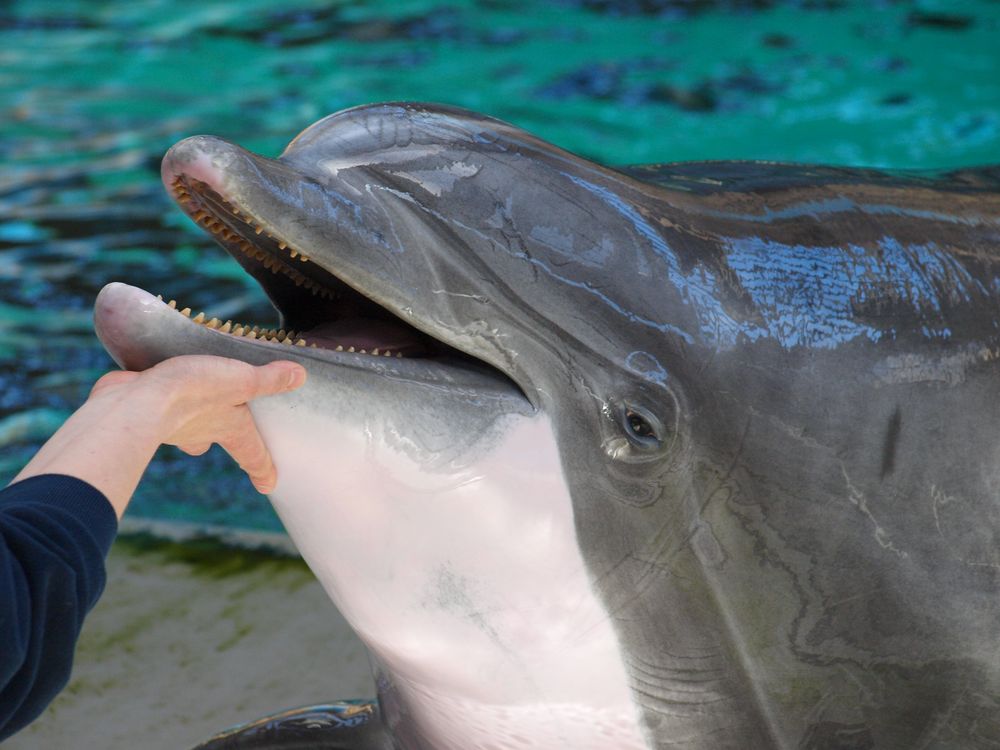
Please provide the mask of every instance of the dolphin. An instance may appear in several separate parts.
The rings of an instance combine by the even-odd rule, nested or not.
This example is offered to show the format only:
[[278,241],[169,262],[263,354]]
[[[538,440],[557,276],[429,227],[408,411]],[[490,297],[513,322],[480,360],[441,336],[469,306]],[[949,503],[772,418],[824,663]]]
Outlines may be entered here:
[[461,109],[391,102],[341,111],[308,127],[274,160],[215,137],[195,136],[173,146],[163,160],[163,182],[178,204],[259,282],[279,319],[257,325],[208,318],[118,282],[103,288],[95,304],[95,330],[119,365],[138,370],[180,353],[213,353],[256,363],[293,358],[310,372],[302,390],[253,402],[251,409],[279,470],[271,501],[303,556],[372,655],[378,703],[316,705],[223,733],[204,748],[344,747],[353,750],[516,750],[982,748],[1000,746],[1000,264],[1000,166],[920,173],[754,162],[708,162],[609,168],[568,153],[512,125]]

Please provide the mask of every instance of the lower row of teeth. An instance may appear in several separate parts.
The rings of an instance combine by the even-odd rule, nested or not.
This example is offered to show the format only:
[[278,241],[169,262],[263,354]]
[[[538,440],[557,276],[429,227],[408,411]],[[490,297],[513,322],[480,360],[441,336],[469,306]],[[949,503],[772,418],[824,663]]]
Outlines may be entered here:
[[[310,343],[305,339],[297,336],[296,331],[286,331],[282,329],[264,329],[257,326],[251,326],[239,323],[234,323],[230,320],[222,322],[217,318],[206,319],[205,313],[200,312],[192,317],[190,308],[183,308],[178,312],[196,323],[225,334],[272,343],[301,347],[318,348],[315,343]],[[394,353],[387,349],[374,348],[370,350],[348,346],[337,345],[333,350],[339,352],[366,354],[376,356],[402,358],[402,353]],[[166,304],[173,309],[177,309],[176,300],[171,300]],[[157,295],[157,299],[163,300],[162,295]]]

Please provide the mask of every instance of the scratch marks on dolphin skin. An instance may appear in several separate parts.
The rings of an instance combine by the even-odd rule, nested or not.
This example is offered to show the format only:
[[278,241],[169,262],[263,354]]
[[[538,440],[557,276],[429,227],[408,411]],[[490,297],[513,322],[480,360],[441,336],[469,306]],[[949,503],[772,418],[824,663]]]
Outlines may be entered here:
[[[689,654],[672,654],[664,652],[658,655],[663,660],[670,660],[668,664],[654,663],[635,654],[628,654],[628,664],[632,691],[641,705],[661,717],[671,728],[671,734],[682,733],[674,738],[678,746],[687,747],[687,742],[682,741],[683,734],[697,726],[696,735],[701,739],[737,723],[739,712],[731,696],[726,693],[727,673],[723,659],[717,651],[700,650]],[[704,722],[710,715],[715,726],[704,727]]]
[[934,357],[921,354],[909,354],[888,356],[874,366],[873,372],[880,382],[886,385],[893,385],[907,383],[942,383],[949,386],[955,386],[964,382],[971,367],[980,363],[988,363],[1000,358],[1000,349],[983,347],[973,344],[958,353],[939,357]]
[[736,213],[708,209],[704,212],[706,216],[759,223],[770,223],[781,220],[797,219],[806,215],[819,219],[838,213],[858,212],[873,215],[903,216],[932,221],[976,225],[986,223],[983,217],[971,217],[947,213],[916,209],[897,205],[866,204],[841,196],[822,200],[805,201],[780,209],[763,208],[760,213]]
[[[590,267],[603,269],[607,268],[615,250],[615,242],[609,237],[604,235],[599,242],[584,243],[581,238],[572,231],[557,227],[534,226],[528,235],[534,240],[566,256],[567,260]],[[639,276],[650,276],[650,269],[642,258],[638,270]]]
[[460,161],[456,161],[447,166],[435,169],[403,171],[392,171],[392,174],[415,183],[435,197],[441,197],[444,192],[450,192],[458,180],[475,176],[482,168],[478,165],[470,165]]
[[668,375],[666,370],[656,357],[650,353],[645,351],[633,351],[626,356],[625,363],[628,368],[634,372],[652,381],[662,385],[667,385]]
[[[933,244],[904,246],[891,236],[879,239],[876,251],[853,245],[825,247],[782,244],[758,237],[728,239],[728,263],[759,310],[769,336],[786,347],[805,346],[830,349],[861,337],[877,342],[885,335],[895,335],[896,329],[874,325],[880,316],[898,321],[898,315],[878,316],[878,306],[889,304],[900,313],[909,315],[915,328],[927,338],[950,338],[951,330],[941,322],[942,308],[992,293],[953,258]],[[752,338],[760,337],[760,331],[744,331]],[[864,315],[867,308],[874,308],[872,314]]]
[[874,538],[881,547],[890,551],[902,558],[909,557],[906,552],[897,548],[893,543],[888,533],[880,524],[870,509],[866,495],[853,484],[847,472],[846,464],[841,463],[842,474],[848,490],[848,500],[861,512],[866,516],[874,527]]
[[931,507],[938,536],[946,543],[944,547],[952,558],[964,565],[974,568],[990,568],[1000,571],[1000,557],[998,541],[989,524],[985,524],[971,529],[964,522],[955,523],[955,519],[965,519],[968,515],[970,503],[966,498],[950,495],[941,488],[932,484],[930,490]]
[[449,567],[443,567],[438,570],[437,576],[429,586],[429,590],[424,602],[426,606],[433,607],[459,615],[473,624],[503,651],[509,651],[497,632],[487,619],[488,611],[478,606],[475,601],[473,588],[468,578],[458,575]]
[[[383,150],[376,158],[369,152],[356,153],[321,159],[315,164],[318,168],[325,171],[333,178],[337,178],[340,171],[362,167],[380,166],[384,167],[399,163],[408,163],[413,161],[417,158],[412,152],[404,150],[395,151],[391,150]],[[445,146],[428,144],[424,148],[422,156],[427,157],[437,155],[445,150]]]
[[[704,268],[696,265],[688,274],[682,270],[676,254],[654,227],[650,225],[637,209],[608,188],[589,182],[575,175],[565,172],[561,174],[575,184],[585,189],[607,206],[628,221],[636,233],[648,242],[650,247],[663,262],[669,280],[683,299],[691,305],[697,317],[701,334],[711,341],[731,346],[741,334],[754,339],[765,333],[763,329],[737,321],[720,306],[719,301],[721,297],[715,277]],[[692,335],[685,333],[684,338],[688,343],[692,343]]]
[[446,295],[451,297],[471,299],[477,302],[485,304],[489,303],[489,298],[483,295],[479,295],[467,293],[454,292],[443,289],[437,289],[435,290],[430,290],[430,294]]
[[[452,217],[446,217],[425,205],[416,204],[417,208],[436,218],[443,223],[455,226],[489,243],[493,248],[520,258],[531,265],[533,269],[539,270],[565,284],[574,288],[580,289],[596,297],[609,308],[631,322],[650,327],[665,333],[674,334],[690,344],[695,340],[689,333],[678,327],[668,323],[651,320],[638,315],[587,282],[578,281],[559,274],[547,263],[534,257],[524,250],[518,250],[503,243],[481,230],[461,222]],[[412,196],[405,197],[412,202]]]

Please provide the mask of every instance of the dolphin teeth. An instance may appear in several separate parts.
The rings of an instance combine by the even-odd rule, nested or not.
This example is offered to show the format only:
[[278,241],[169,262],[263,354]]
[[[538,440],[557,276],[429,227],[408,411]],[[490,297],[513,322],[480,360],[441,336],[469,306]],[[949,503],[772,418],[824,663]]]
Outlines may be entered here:
[[279,241],[278,244],[279,249],[283,250],[287,249],[287,243],[283,242],[284,241]]
[[311,349],[312,348],[318,348],[316,344],[314,343],[313,343],[309,345]]
[[161,294],[157,294],[156,297],[160,302],[161,300],[162,302],[163,298]]
[[402,358],[403,356],[401,352],[399,352],[395,354],[396,358]]
[[212,329],[216,329],[220,327],[220,322],[218,318],[213,317],[206,323],[207,327]]
[[175,300],[171,300],[167,303],[169,307],[175,309],[177,304]]
[[237,324],[233,329],[232,333],[237,336],[242,336],[244,333],[244,329],[242,325]]
[[307,345],[305,340],[300,338],[295,342],[295,346],[303,347]]
[[254,230],[257,235],[259,235],[264,231],[262,226],[254,226]]
[[386,350],[383,355],[383,356],[388,357],[392,356],[392,354],[390,351]]
[[291,346],[293,343],[290,338],[286,338],[281,341],[282,344]]
[[[344,349],[342,345],[338,345],[335,350],[335,351],[342,352]],[[312,344],[313,347],[317,346],[314,344]]]
[[349,347],[348,348],[348,352],[352,352],[351,353],[355,352],[355,347],[351,346]]
[[193,319],[194,322],[199,323],[203,323],[205,319],[205,315],[204,312],[199,312]]
[[292,249],[290,251],[290,257],[294,259],[294,258],[298,257],[298,253],[296,250]]
[[252,339],[256,339],[257,337],[257,333],[252,330],[250,330],[246,332],[245,336],[248,338]]
[[187,316],[185,317],[190,317],[191,313],[191,308],[187,307],[181,310],[181,314]]
[[224,333],[229,333],[231,329],[231,321],[227,321],[218,329]]
[[309,257],[301,253],[299,258],[301,262],[307,262],[310,260]]
[[278,339],[282,341],[285,337],[286,339],[287,332],[283,329],[279,329],[276,334]]
[[380,351],[379,350],[378,348],[374,348],[371,353],[375,356],[379,356]]

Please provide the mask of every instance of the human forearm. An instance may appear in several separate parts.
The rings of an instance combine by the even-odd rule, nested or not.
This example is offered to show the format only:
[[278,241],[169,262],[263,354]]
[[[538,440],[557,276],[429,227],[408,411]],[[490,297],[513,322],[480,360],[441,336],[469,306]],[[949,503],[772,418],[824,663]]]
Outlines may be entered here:
[[94,396],[76,411],[44,445],[15,478],[14,482],[42,474],[64,474],[84,480],[103,493],[112,505],[117,516],[121,517],[145,470],[161,441],[163,408],[150,398],[136,399],[132,388]]

